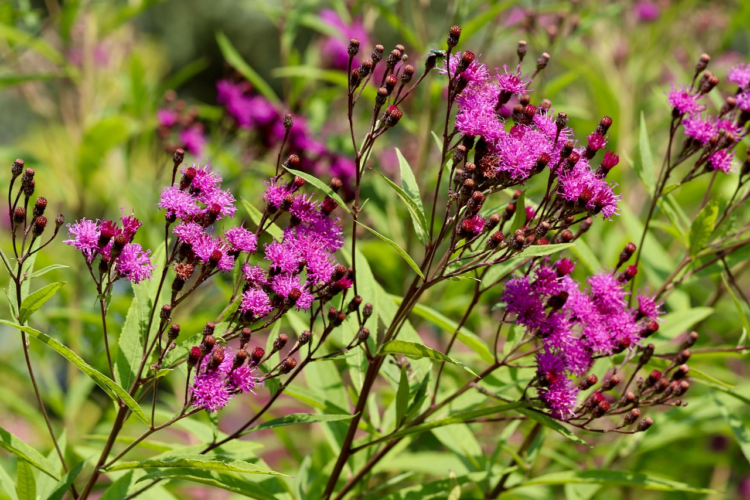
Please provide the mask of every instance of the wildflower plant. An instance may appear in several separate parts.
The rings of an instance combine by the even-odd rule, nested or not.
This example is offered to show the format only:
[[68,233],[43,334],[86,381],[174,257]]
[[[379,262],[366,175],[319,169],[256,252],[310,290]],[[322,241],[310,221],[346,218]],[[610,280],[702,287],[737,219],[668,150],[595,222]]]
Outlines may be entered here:
[[[534,482],[524,465],[547,429],[582,445],[590,434],[637,434],[657,425],[661,407],[683,408],[692,383],[713,379],[689,369],[690,357],[723,349],[692,349],[700,335],[691,331],[671,345],[657,341],[668,295],[688,278],[713,265],[723,265],[729,291],[738,289],[727,259],[747,246],[747,228],[730,224],[749,195],[750,162],[735,159],[750,120],[750,69],[740,64],[727,77],[738,86],[714,115],[707,96],[721,83],[707,68],[710,57],[700,57],[691,82],[666,92],[671,114],[669,145],[652,196],[640,244],[627,243],[609,268],[584,269],[573,250],[594,224],[613,224],[621,213],[624,194],[609,174],[621,164],[617,152],[609,149],[613,119],[604,115],[594,130],[572,130],[566,113],[533,92],[534,82],[552,60],[546,52],[529,61],[527,42],[518,42],[516,62],[492,70],[473,51],[457,50],[463,30],[453,25],[443,48],[432,50],[417,68],[403,45],[366,47],[357,37],[347,42],[345,59],[330,62],[347,70],[345,115],[352,156],[343,160],[312,138],[303,121],[267,102],[238,81],[221,80],[217,97],[236,129],[256,128],[268,147],[279,148],[273,173],[256,203],[225,187],[220,167],[205,160],[187,161],[184,149],[174,150],[170,183],[162,188],[155,208],[138,207],[138,216],[154,221],[147,210],[159,211],[160,246],[145,249],[141,219],[124,208],[119,220],[83,218],[67,225],[69,251],[79,253],[96,293],[108,370],[103,373],[53,337],[29,326],[29,319],[63,284],[54,283],[29,294],[28,282],[46,272],[32,270],[34,256],[52,243],[65,221],[59,216],[50,237],[43,198],[30,205],[37,180],[21,159],[13,163],[8,198],[9,230],[15,255],[2,257],[11,278],[11,319],[1,323],[20,331],[29,375],[63,470],[54,470],[42,455],[10,436],[7,449],[58,481],[57,496],[139,498],[159,483],[180,478],[248,494],[236,474],[280,475],[243,451],[243,437],[259,429],[320,422],[333,428],[333,452],[321,477],[304,485],[308,498],[349,499],[389,479],[377,466],[429,431],[455,425],[482,424],[492,433],[524,424],[525,436],[506,468],[494,462],[504,445],[495,448],[475,484],[485,499]],[[383,176],[407,210],[418,251],[414,257],[369,223],[363,191],[377,174],[372,157],[377,145],[402,132],[408,99],[434,78],[444,82],[439,162],[433,166],[429,193],[399,151],[401,185]],[[71,465],[41,398],[27,338],[40,339],[88,375],[115,403],[113,422],[95,456]],[[699,211],[693,218],[684,258],[655,291],[636,287],[649,225],[671,192],[704,176],[712,179]],[[213,418],[242,397],[256,402],[229,433],[218,432],[197,446],[176,447],[138,461],[130,455],[160,431],[208,414]],[[332,402],[317,403],[320,413],[287,415],[268,421],[269,411],[290,391],[302,400],[298,377],[323,364],[348,373],[344,408]],[[363,237],[379,239],[403,259],[411,274],[401,297],[386,295],[359,246]],[[159,135],[202,149],[202,129],[171,98],[159,115]],[[214,283],[231,291],[221,311],[197,333],[181,327]],[[430,308],[427,299],[435,289],[445,293],[459,281],[472,291],[457,323]],[[412,315],[428,316],[450,330],[446,345],[429,348],[410,323]],[[135,297],[123,326],[112,331],[111,295],[129,280]],[[492,304],[493,334],[480,336],[466,330],[467,321],[483,302]],[[727,204],[708,195],[718,175],[737,175],[737,187]],[[604,470],[588,477],[592,482],[659,483],[649,475],[617,479]],[[290,498],[259,483],[251,486],[257,498]],[[672,482],[662,487],[692,491],[688,485]],[[330,171],[315,170],[322,158],[330,162]],[[131,438],[122,432],[138,425],[141,430]],[[139,471],[123,481],[122,471]],[[157,407],[170,407],[169,417]]]

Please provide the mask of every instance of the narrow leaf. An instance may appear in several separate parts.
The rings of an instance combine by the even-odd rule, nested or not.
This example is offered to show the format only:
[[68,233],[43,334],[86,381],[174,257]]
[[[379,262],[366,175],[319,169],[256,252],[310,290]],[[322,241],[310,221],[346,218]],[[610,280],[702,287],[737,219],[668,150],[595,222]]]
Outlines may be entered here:
[[698,214],[690,227],[689,240],[689,252],[691,256],[697,255],[705,246],[708,242],[715,226],[719,211],[720,198],[717,197],[712,199],[708,203]]
[[54,471],[56,470],[52,463],[44,456],[17,437],[0,427],[0,447],[6,450],[32,465],[57,481],[59,475]]
[[379,238],[387,243],[396,250],[407,263],[420,277],[424,279],[424,276],[419,267],[414,260],[410,257],[406,251],[405,251],[393,241],[371,228],[357,221],[357,225],[358,224],[366,229],[372,233]]
[[679,491],[705,494],[718,493],[713,490],[693,487],[686,484],[662,478],[648,474],[627,471],[607,470],[586,470],[582,471],[568,471],[551,473],[524,481],[511,487],[517,488],[535,485],[584,484],[604,484],[616,486],[623,486],[638,487],[646,489],[664,491]]
[[55,293],[67,282],[57,282],[48,285],[31,294],[22,301],[19,313],[19,322],[23,323],[46,302],[55,295]]
[[341,414],[325,415],[298,413],[274,419],[246,430],[240,435],[243,436],[261,430],[292,425],[307,424],[347,420],[354,418],[354,415]]
[[143,346],[148,337],[146,332],[150,313],[153,303],[149,296],[149,282],[133,285],[133,298],[120,334],[118,342],[118,349],[115,360],[115,378],[118,384],[125,388],[130,388],[139,375],[138,371],[143,353]]
[[421,242],[424,243],[427,241],[427,223],[423,212],[414,200],[400,187],[394,183],[387,177],[381,173],[381,177],[387,182],[389,186],[393,188],[405,204],[410,214],[416,234]]
[[33,471],[30,464],[23,460],[17,461],[16,480],[16,492],[19,500],[36,500],[36,483]]
[[281,105],[280,101],[271,87],[265,81],[242,57],[229,40],[222,32],[216,33],[216,39],[220,49],[226,61],[248,80],[263,96],[276,105]]
[[237,472],[251,474],[274,475],[285,476],[285,475],[271,470],[265,469],[254,464],[247,462],[219,456],[193,455],[184,455],[180,456],[174,456],[121,463],[105,469],[107,472],[136,469],[165,468],[181,468],[207,470],[213,470],[225,472]]
[[300,177],[310,184],[318,188],[335,201],[346,211],[351,214],[351,211],[341,197],[336,193],[326,184],[316,177],[307,173],[291,169],[285,167],[286,170],[293,175]]
[[262,500],[277,500],[276,496],[269,492],[256,481],[250,481],[239,475],[231,473],[223,473],[218,471],[180,468],[160,470],[153,471],[139,478],[137,483],[159,479],[171,479],[187,481],[219,488],[251,498]]
[[559,422],[555,420],[543,413],[532,409],[519,409],[518,411],[529,418],[549,428],[570,440],[576,443],[588,446],[588,444],[569,430]]
[[62,500],[75,480],[82,470],[87,461],[88,460],[82,460],[68,471],[67,473],[63,475],[58,484],[51,493],[47,499],[48,500]]
[[746,332],[750,332],[750,324],[744,312],[742,305],[735,294],[726,277],[725,274],[722,274],[722,278],[726,289],[730,295],[733,301],[745,333]]
[[29,327],[17,325],[1,319],[0,323],[20,330],[32,336],[38,340],[44,343],[70,361],[93,380],[99,387],[103,389],[114,402],[123,401],[140,420],[149,425],[147,417],[138,403],[118,384],[88,364],[76,354],[58,341],[41,332]]
[[395,147],[399,163],[402,188],[416,204],[423,218],[425,217],[424,209],[418,184],[411,167],[398,148]]
[[527,248],[520,253],[513,256],[514,259],[532,257],[545,256],[562,251],[574,245],[574,243],[565,243],[561,244],[539,245],[533,245]]
[[662,317],[663,322],[657,334],[660,338],[671,339],[690,328],[694,325],[711,315],[715,309],[708,307],[696,307],[689,310],[669,313]]
[[739,446],[743,454],[748,461],[750,461],[750,431],[737,415],[731,412],[715,394],[713,394],[713,399],[719,408],[727,423],[731,429]]
[[410,392],[410,387],[406,368],[402,365],[401,370],[400,379],[396,397],[396,425],[400,425],[408,407]]
[[30,274],[27,279],[37,278],[53,270],[58,269],[67,268],[70,266],[59,264],[54,264],[45,267],[41,269]]
[[379,350],[378,355],[397,354],[401,354],[407,357],[415,359],[427,358],[439,361],[447,362],[461,367],[472,375],[476,377],[476,373],[462,363],[422,344],[401,340],[392,340],[383,345]]

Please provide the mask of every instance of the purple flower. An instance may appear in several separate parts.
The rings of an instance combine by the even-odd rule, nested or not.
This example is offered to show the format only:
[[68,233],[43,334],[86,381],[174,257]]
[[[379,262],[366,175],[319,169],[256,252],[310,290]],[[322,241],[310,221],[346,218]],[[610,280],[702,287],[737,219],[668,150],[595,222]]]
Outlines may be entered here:
[[195,203],[194,198],[186,191],[181,191],[176,183],[174,186],[164,188],[162,192],[160,201],[158,207],[165,210],[168,217],[175,217],[183,219],[190,218],[198,213],[200,209]]
[[736,84],[743,89],[747,88],[750,83],[750,64],[742,63],[736,65],[732,67],[728,74],[728,80]]
[[643,317],[647,318],[651,320],[655,320],[663,312],[660,310],[662,303],[656,303],[653,297],[649,297],[644,295],[640,295],[637,297],[638,303],[638,307],[639,315]]
[[625,294],[622,285],[612,273],[605,272],[591,276],[586,280],[590,287],[590,293],[594,303],[603,314],[621,311],[624,306],[625,302],[624,298]]
[[130,216],[122,217],[120,219],[123,226],[122,232],[129,241],[131,241],[142,224],[135,216],[131,214]]
[[135,284],[147,279],[150,281],[154,267],[150,259],[150,250],[144,252],[140,244],[134,243],[127,243],[124,247],[121,253],[116,260],[116,269],[119,274]]
[[307,223],[313,222],[318,217],[317,204],[312,201],[312,195],[306,196],[300,193],[296,195],[293,203],[289,210],[292,215],[301,221]]
[[82,252],[86,258],[87,262],[91,262],[99,249],[99,231],[97,226],[97,222],[84,218],[72,224],[67,225],[71,238],[63,242]]
[[256,318],[261,318],[265,316],[274,309],[266,293],[259,289],[251,288],[244,293],[239,309],[242,313],[250,313]]
[[727,174],[732,172],[733,170],[732,166],[734,157],[733,153],[725,149],[720,149],[722,150],[717,151],[710,156],[708,161],[708,165],[714,170],[722,171]]
[[299,267],[301,258],[298,248],[285,239],[281,242],[274,241],[270,244],[265,244],[265,259],[272,262],[271,267],[281,272],[292,274],[296,274],[300,271]]
[[455,123],[458,130],[462,133],[469,136],[480,136],[489,142],[494,142],[505,134],[502,121],[498,117],[495,110],[500,90],[498,86],[487,84],[468,88],[458,96],[457,101],[459,108]]
[[186,150],[197,156],[201,155],[207,141],[204,134],[202,126],[196,124],[182,131],[179,136],[180,140],[183,144]]
[[172,110],[165,109],[161,109],[157,111],[157,119],[160,125],[167,127],[171,127],[176,124],[178,120],[178,116],[176,112]]
[[527,277],[523,278],[508,280],[502,299],[507,305],[506,310],[512,314],[516,314],[517,318],[516,323],[525,325],[528,331],[532,331],[544,324],[546,315],[540,296],[536,294]]
[[234,227],[224,232],[224,237],[232,247],[233,250],[241,252],[247,252],[251,253],[255,251],[257,247],[257,236],[243,227]]
[[570,259],[564,258],[559,260],[554,264],[558,274],[562,276],[568,275],[572,273],[575,269],[575,265]]
[[497,73],[497,77],[500,88],[505,92],[513,94],[519,94],[531,92],[533,90],[526,87],[531,83],[531,78],[525,78],[518,67],[515,72],[509,73],[507,65],[503,65],[504,74]]
[[593,133],[587,137],[589,141],[588,144],[588,148],[594,151],[597,151],[604,148],[607,143],[607,138],[597,133]]
[[192,245],[199,241],[201,237],[205,234],[203,227],[196,223],[192,222],[180,222],[171,232],[176,235],[181,242]]
[[274,276],[271,288],[279,297],[287,298],[292,292],[292,290],[297,290],[301,293],[300,298],[296,300],[295,304],[298,311],[308,309],[312,304],[314,300],[314,296],[309,292],[305,286],[301,284],[298,276],[285,275],[285,274]]
[[750,112],[750,91],[744,91],[736,96],[737,105],[741,110],[746,112]]
[[[196,256],[205,265],[214,264],[220,270],[226,272],[231,272],[234,266],[234,257],[228,254],[228,247],[219,240],[214,238],[209,235],[204,233],[193,245],[193,250]],[[215,259],[218,254],[219,258]]]
[[[200,373],[195,376],[194,382],[192,388],[193,406],[197,409],[204,409],[210,412],[216,412],[226,406],[229,400],[230,393],[222,375],[218,370],[205,373]],[[204,357],[207,359],[211,355]]]
[[245,364],[237,368],[230,373],[228,380],[229,385],[235,390],[241,393],[254,392],[257,383],[253,374],[254,368]]
[[528,178],[542,153],[548,153],[551,148],[548,137],[544,133],[526,126],[518,125],[513,127],[509,133],[504,135],[499,141],[496,147],[496,151],[499,158],[497,171],[507,173],[513,180],[522,181]]
[[652,22],[658,19],[660,15],[660,10],[659,6],[652,2],[648,1],[642,1],[634,4],[633,10],[638,20],[642,22]]
[[[368,35],[360,19],[356,18],[350,23],[345,22],[336,11],[329,9],[324,9],[319,14],[320,19],[325,23],[339,31],[341,37],[327,37],[321,48],[321,53],[331,67],[335,69],[346,70],[348,66],[348,61],[349,57],[347,49],[349,40],[356,37],[360,42],[360,47],[367,47],[369,44]],[[356,62],[352,66],[355,67],[360,63]]]
[[698,141],[702,144],[709,142],[714,133],[714,125],[709,118],[704,119],[697,115],[690,117],[686,117],[683,121],[684,134]]
[[278,180],[272,179],[263,183],[267,186],[263,198],[271,206],[278,209],[281,205],[287,195],[290,194],[290,189],[284,184],[277,185]]
[[266,271],[259,266],[252,266],[248,264],[243,264],[242,269],[243,274],[249,285],[256,287],[267,285],[268,281],[266,277]]
[[475,215],[475,216],[465,219],[462,224],[462,229],[475,236],[481,233],[485,225],[486,220],[479,215]]
[[578,391],[574,383],[566,376],[564,362],[558,355],[543,350],[536,356],[537,362],[537,373],[542,383],[539,392],[540,397],[552,411],[552,417],[565,420],[573,416],[577,401],[577,395]]
[[701,96],[691,94],[689,89],[685,86],[676,88],[672,85],[672,90],[668,93],[667,102],[681,114],[691,114],[699,112],[703,110],[704,106],[700,105],[696,100]]
[[[469,85],[480,84],[490,79],[490,76],[485,64],[478,62],[478,58],[481,57],[481,53],[461,74],[461,78],[467,81]],[[449,65],[450,73],[451,77],[455,76],[459,64],[461,60],[462,53],[459,51],[452,55],[449,61],[445,61],[439,71],[442,74],[446,74],[449,72],[445,65]]]

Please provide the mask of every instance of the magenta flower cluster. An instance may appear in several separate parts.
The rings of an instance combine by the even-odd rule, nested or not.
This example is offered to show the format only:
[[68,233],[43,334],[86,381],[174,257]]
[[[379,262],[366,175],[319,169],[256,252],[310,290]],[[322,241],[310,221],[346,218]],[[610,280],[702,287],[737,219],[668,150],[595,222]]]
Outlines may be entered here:
[[225,407],[235,394],[252,392],[262,384],[253,374],[256,368],[253,364],[248,365],[244,362],[246,357],[235,355],[231,347],[215,346],[203,356],[202,361],[198,364],[192,387],[192,406],[197,409],[204,409],[210,412],[216,412]]
[[[485,65],[474,59],[458,76],[458,88],[464,87],[456,99],[458,110],[455,122],[457,130],[466,136],[480,139],[494,176],[508,184],[523,184],[532,176],[540,172],[540,165],[548,167],[557,178],[557,192],[562,198],[606,219],[618,214],[618,204],[621,196],[614,193],[612,185],[605,180],[606,173],[620,160],[610,152],[605,153],[604,168],[595,169],[590,163],[597,151],[605,148],[607,141],[606,132],[590,134],[587,146],[576,146],[572,129],[557,122],[553,109],[544,106],[520,105],[513,112],[515,124],[507,131],[502,112],[512,96],[521,96],[530,92],[531,78],[521,73],[520,66],[512,71],[506,66],[491,75]],[[462,55],[458,53],[446,63],[452,74],[459,68]],[[575,157],[575,162],[570,162],[569,168],[563,168],[563,158]],[[573,144],[573,156],[569,149],[562,155],[566,144]]]
[[111,220],[89,220],[85,218],[68,225],[69,238],[63,242],[82,252],[89,266],[98,255],[105,269],[114,269],[116,273],[116,278],[124,277],[136,285],[144,280],[151,279],[153,268],[150,258],[150,250],[144,251],[140,244],[132,242],[142,223],[132,215],[120,217],[121,227]]
[[555,418],[566,419],[574,416],[577,402],[578,389],[573,378],[583,376],[592,367],[594,356],[607,356],[638,346],[643,338],[659,328],[654,322],[660,313],[660,305],[648,296],[638,296],[638,308],[627,308],[625,285],[634,274],[634,267],[622,273],[605,272],[589,276],[585,289],[569,275],[575,267],[569,259],[562,259],[551,265],[542,265],[531,275],[508,281],[502,299],[507,305],[507,312],[516,316],[516,322],[524,326],[527,332],[542,339],[542,349],[537,355],[537,374],[539,381],[539,396],[550,409]]

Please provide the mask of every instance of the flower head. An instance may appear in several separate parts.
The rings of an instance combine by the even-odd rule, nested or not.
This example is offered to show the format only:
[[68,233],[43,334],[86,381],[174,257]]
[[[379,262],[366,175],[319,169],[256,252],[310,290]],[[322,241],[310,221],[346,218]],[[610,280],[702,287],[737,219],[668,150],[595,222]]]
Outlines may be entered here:
[[72,224],[67,225],[71,238],[63,242],[82,252],[86,258],[88,262],[91,262],[99,248],[99,230],[97,226],[97,222],[84,218]]
[[151,279],[154,267],[150,259],[150,249],[144,252],[140,244],[134,243],[127,243],[124,247],[121,253],[116,260],[116,269],[118,273],[126,278],[133,283],[137,284],[144,280]]
[[700,95],[691,94],[687,87],[679,87],[675,88],[674,85],[668,95],[667,100],[670,105],[681,114],[691,114],[699,112],[703,110],[704,106],[700,105],[697,101],[700,97]]
[[747,88],[750,83],[750,64],[740,63],[731,68],[728,74],[728,80],[736,84],[743,89]]

